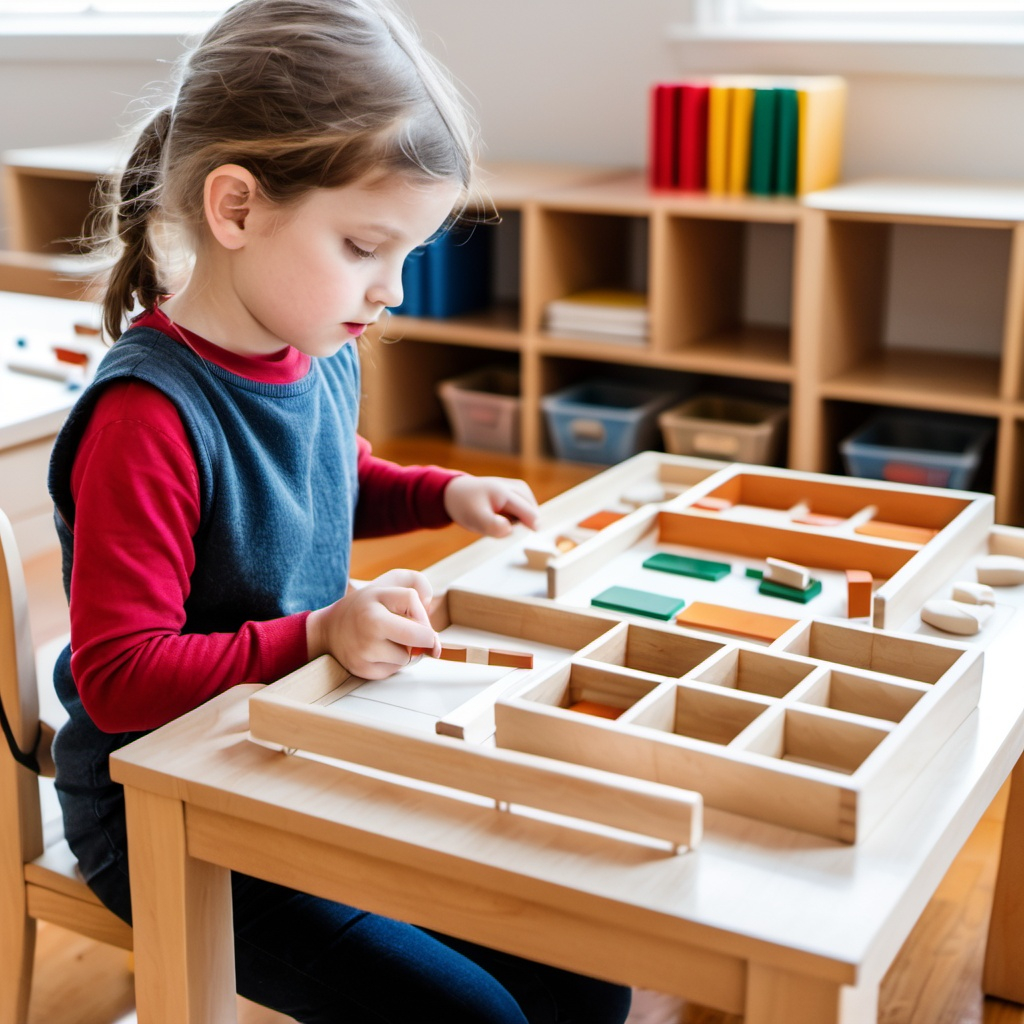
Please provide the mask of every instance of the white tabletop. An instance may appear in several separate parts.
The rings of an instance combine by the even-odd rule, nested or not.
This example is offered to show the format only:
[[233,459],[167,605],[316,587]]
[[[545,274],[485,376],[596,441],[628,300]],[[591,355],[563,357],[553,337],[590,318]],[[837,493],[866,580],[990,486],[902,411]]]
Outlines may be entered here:
[[81,387],[72,386],[65,382],[9,369],[8,361],[30,356],[41,358],[52,355],[52,345],[70,345],[76,348],[97,347],[98,342],[76,335],[74,325],[81,324],[97,328],[100,316],[98,307],[92,303],[22,294],[0,292],[0,450],[50,436],[57,431],[80,393]]

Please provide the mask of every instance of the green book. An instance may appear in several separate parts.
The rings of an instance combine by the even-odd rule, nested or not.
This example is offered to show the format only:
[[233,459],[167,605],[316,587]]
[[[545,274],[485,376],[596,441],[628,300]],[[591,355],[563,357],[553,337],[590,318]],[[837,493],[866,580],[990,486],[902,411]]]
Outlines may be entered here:
[[778,110],[777,91],[773,88],[756,88],[754,92],[754,104],[751,124],[750,159],[748,181],[748,191],[755,195],[772,195],[775,191],[777,111]]
[[776,92],[777,96],[777,108],[775,194],[795,196],[797,189],[797,167],[799,106],[797,90],[792,88],[778,88]]

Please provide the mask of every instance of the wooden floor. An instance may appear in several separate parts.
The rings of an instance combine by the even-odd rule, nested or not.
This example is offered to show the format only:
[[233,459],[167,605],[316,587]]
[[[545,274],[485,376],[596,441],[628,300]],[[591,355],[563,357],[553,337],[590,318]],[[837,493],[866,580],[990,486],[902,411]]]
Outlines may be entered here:
[[[1005,789],[991,806],[951,868],[883,982],[878,1024],[1024,1024],[1024,1007],[983,999],[980,990],[982,959],[1006,797]],[[45,925],[40,926],[29,1024],[125,1024],[133,1019],[132,979],[126,954]],[[517,475],[527,480],[543,501],[593,475],[589,468],[549,462],[529,465],[510,458],[456,449],[441,441],[395,442],[376,453],[406,464],[442,464],[480,474]],[[467,543],[473,537],[455,526],[398,538],[357,542],[352,569],[354,577],[368,579],[396,565],[422,569]],[[34,640],[39,645],[67,631],[67,609],[59,578],[59,558],[54,553],[32,559],[26,566]],[[636,1024],[740,1024],[737,1017],[646,994],[637,1005]],[[289,1019],[239,1000],[239,1024],[279,1024]]]

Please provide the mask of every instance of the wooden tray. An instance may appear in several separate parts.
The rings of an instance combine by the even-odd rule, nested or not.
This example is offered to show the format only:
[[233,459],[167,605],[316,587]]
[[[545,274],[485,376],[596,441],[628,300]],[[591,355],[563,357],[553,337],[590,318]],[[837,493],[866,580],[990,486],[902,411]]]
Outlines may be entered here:
[[[436,586],[447,587],[431,614],[443,641],[534,652],[535,668],[471,675],[471,666],[423,661],[379,684],[352,677],[326,658],[270,686],[251,700],[253,738],[490,798],[589,819],[692,847],[699,841],[702,803],[852,844],[864,836],[978,702],[985,637],[953,641],[920,624],[918,608],[984,552],[1024,554],[1024,531],[992,526],[992,497],[645,453],[569,491],[542,508],[542,533],[572,531],[597,511],[618,510],[610,525],[582,532],[577,546],[539,570],[528,567],[522,530],[506,541],[482,540],[428,571]],[[757,586],[742,571],[772,556],[809,566],[816,575],[844,580],[843,568],[868,569],[876,579],[871,622],[846,619],[835,600],[796,605],[760,641],[673,622],[659,623],[590,607],[592,593],[653,550],[701,552],[735,561],[730,580],[738,609]],[[613,720],[568,709],[577,700],[612,706],[622,713]],[[654,483],[659,496],[638,507],[625,505],[624,495]],[[723,586],[645,571],[664,578],[663,589]],[[885,536],[861,527],[881,522]]]
[[[513,803],[667,840],[675,850],[698,845],[702,827],[702,800],[699,794],[642,780],[583,768],[559,759],[497,749],[492,744],[494,702],[503,690],[540,670],[500,669],[423,659],[387,680],[369,681],[351,675],[326,655],[250,697],[250,729],[254,739],[316,754],[494,800],[500,808]],[[544,665],[565,663],[572,649],[589,643],[616,626],[611,618],[450,590],[432,612],[443,641],[485,641],[494,646],[544,648]],[[439,715],[430,715],[420,700],[440,692]]]
[[[767,648],[736,642],[718,643],[665,626],[622,623],[565,663],[535,674],[496,702],[497,745],[598,768],[700,791],[707,805],[851,843],[863,837],[977,703],[982,677],[982,652],[949,642],[896,636],[865,626],[807,621]],[[579,700],[623,709],[614,721],[568,709]]]

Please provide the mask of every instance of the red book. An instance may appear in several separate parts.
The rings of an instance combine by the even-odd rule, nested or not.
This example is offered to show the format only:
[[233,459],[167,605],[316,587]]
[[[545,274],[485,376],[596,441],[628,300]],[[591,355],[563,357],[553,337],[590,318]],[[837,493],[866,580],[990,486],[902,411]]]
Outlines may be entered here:
[[650,141],[651,149],[649,175],[650,184],[654,188],[677,188],[679,177],[679,115],[682,86],[677,84],[661,83],[651,87],[651,124]]
[[679,148],[679,187],[686,190],[704,190],[707,185],[707,144],[709,97],[710,88],[708,83],[691,82],[681,85]]

